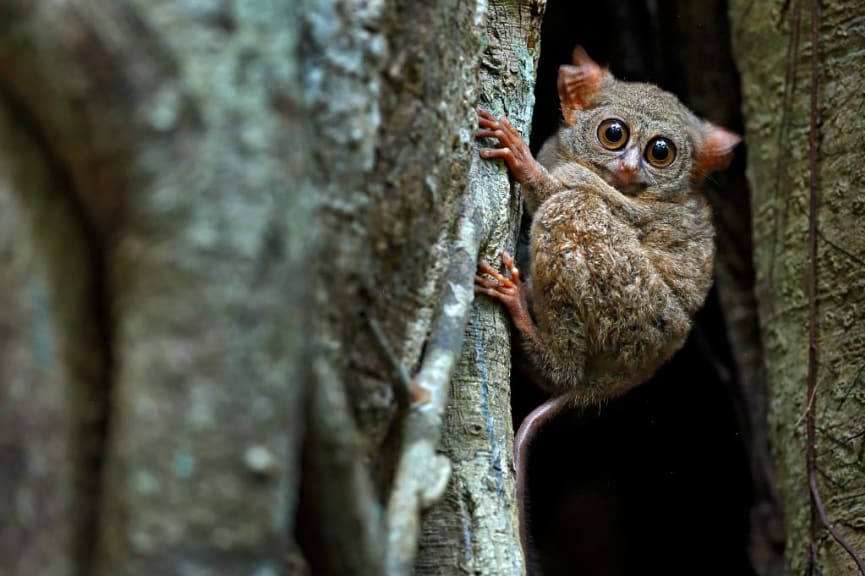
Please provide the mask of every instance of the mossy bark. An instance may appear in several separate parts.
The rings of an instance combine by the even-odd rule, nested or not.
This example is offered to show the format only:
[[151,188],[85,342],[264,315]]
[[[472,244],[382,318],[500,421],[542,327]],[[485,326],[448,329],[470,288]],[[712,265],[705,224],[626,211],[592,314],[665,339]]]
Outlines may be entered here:
[[[865,346],[865,274],[865,241],[859,230],[865,204],[862,200],[865,129],[862,118],[865,35],[865,14],[857,2],[820,2],[817,86],[811,82],[811,2],[751,2],[735,0],[729,4],[734,53],[741,75],[748,158],[748,177],[751,186],[757,296],[768,378],[770,430],[786,524],[788,569],[790,574],[804,574],[809,563],[809,541],[813,537],[817,550],[818,571],[823,574],[850,574],[856,571],[850,559],[818,523],[813,530],[806,465],[807,358],[809,345],[808,298],[809,140],[817,139],[817,258],[816,393],[814,398],[818,482],[829,518],[860,554],[865,550],[865,500],[860,489],[865,483],[863,416],[865,408],[863,353]],[[810,95],[817,91],[817,133],[810,132]]]

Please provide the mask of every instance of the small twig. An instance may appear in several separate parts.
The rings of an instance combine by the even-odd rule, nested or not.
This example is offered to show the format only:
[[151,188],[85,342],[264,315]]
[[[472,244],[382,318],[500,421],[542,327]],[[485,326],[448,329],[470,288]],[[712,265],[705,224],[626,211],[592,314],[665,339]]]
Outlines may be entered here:
[[857,566],[861,574],[865,574],[865,565],[857,553],[831,523],[827,517],[825,507],[822,501],[817,483],[816,477],[813,473],[809,473],[809,483],[811,496],[820,519],[824,526],[834,539],[849,555]]
[[819,56],[818,52],[819,32],[819,0],[811,0],[811,71],[809,146],[809,201],[808,224],[808,326],[809,337],[807,383],[809,402],[807,410],[807,424],[806,461],[811,500],[811,531],[809,539],[809,556],[811,565],[815,565],[816,555],[814,517],[815,511],[824,526],[834,539],[850,556],[857,566],[861,574],[865,576],[865,565],[857,553],[829,521],[819,490],[816,474],[816,444],[815,440],[816,410],[814,399],[816,393],[817,343],[816,335],[817,327],[817,203],[818,181],[817,165],[818,147],[818,104]]
[[861,378],[865,369],[865,362],[859,368],[857,372],[849,386],[847,386],[838,405],[837,410],[840,410],[848,399],[853,390],[857,384],[861,383]]
[[460,357],[473,296],[473,284],[479,248],[481,228],[476,209],[462,213],[457,225],[457,236],[452,252],[450,266],[445,277],[445,293],[429,339],[421,366],[414,380],[413,387],[424,393],[415,395],[416,401],[410,407],[403,426],[403,445],[386,514],[386,522],[388,543],[386,564],[388,576],[404,576],[412,572],[420,527],[421,512],[444,494],[450,472],[450,461],[435,452],[441,436],[451,377]]
[[363,316],[379,347],[389,363],[397,380],[398,385],[394,386],[394,391],[401,409],[407,408],[411,397],[412,389],[412,381],[407,371],[391,345],[379,321],[375,318],[364,312]]
[[828,238],[822,231],[818,231],[818,236],[836,251],[842,254],[851,260],[858,266],[865,267],[865,259],[855,254],[849,250]]
[[856,439],[863,437],[865,437],[865,430],[847,437],[844,440],[845,444],[851,442]]
[[816,393],[816,386],[814,390],[813,388],[809,393],[808,401],[805,409],[794,424],[794,428],[798,428],[802,421],[806,419],[809,415],[811,413]]

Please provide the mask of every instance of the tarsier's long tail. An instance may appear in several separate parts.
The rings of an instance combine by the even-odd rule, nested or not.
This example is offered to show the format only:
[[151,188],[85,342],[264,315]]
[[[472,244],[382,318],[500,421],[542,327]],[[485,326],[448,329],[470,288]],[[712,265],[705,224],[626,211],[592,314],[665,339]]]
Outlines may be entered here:
[[528,448],[542,426],[553,419],[564,410],[573,405],[573,399],[568,395],[559,395],[551,398],[532,411],[522,422],[515,437],[515,447],[514,451],[516,475],[516,493],[518,505],[520,528],[520,538],[527,566],[532,564],[534,560],[528,541],[527,512],[528,501],[526,491],[526,485]]

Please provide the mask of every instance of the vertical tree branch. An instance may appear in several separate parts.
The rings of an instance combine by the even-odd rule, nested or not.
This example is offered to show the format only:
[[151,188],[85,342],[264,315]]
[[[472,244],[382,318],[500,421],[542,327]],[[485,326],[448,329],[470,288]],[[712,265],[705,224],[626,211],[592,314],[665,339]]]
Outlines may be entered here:
[[476,269],[481,229],[476,207],[466,205],[456,226],[457,234],[451,252],[451,261],[445,280],[445,290],[420,369],[414,379],[412,403],[403,423],[403,444],[392,491],[387,509],[387,534],[388,546],[387,575],[396,576],[411,574],[414,565],[415,551],[421,523],[421,512],[439,499],[443,493],[450,475],[450,461],[437,453],[441,435],[444,415],[448,400],[450,383],[462,349],[473,295],[473,281]]

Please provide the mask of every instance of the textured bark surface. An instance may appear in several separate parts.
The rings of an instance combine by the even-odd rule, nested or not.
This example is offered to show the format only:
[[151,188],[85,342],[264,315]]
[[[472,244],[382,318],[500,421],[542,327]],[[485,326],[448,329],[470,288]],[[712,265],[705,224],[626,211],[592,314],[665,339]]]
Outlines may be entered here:
[[[452,479],[443,501],[430,512],[424,523],[424,544],[418,559],[417,574],[524,574],[524,564],[519,544],[517,511],[514,499],[513,462],[513,432],[510,409],[510,323],[500,306],[484,298],[475,302],[469,321],[462,360],[452,381],[450,406],[446,418],[442,449],[453,461]],[[506,115],[527,139],[531,120],[535,74],[540,46],[539,30],[543,11],[543,2],[490,2],[480,76],[479,105],[499,116]],[[502,250],[514,253],[520,213],[519,195],[512,191],[503,162],[484,162],[474,157],[469,184],[472,198],[482,207],[485,232],[480,256],[498,267]]]
[[[791,574],[807,573],[811,519],[806,464],[805,411],[808,404],[806,382],[808,347],[807,263],[809,98],[814,87],[810,80],[810,2],[753,2],[734,0],[729,4],[734,52],[741,75],[748,156],[748,177],[751,185],[757,297],[766,352],[771,436],[786,519],[788,569]],[[862,426],[865,395],[862,376],[865,347],[865,274],[865,246],[860,225],[865,207],[861,197],[865,143],[862,118],[865,33],[865,16],[858,2],[822,2],[819,31],[818,134],[818,169],[817,320],[816,455],[818,481],[829,518],[860,554],[865,550],[865,514],[863,450],[865,443]],[[854,574],[853,562],[817,523],[814,533],[819,574]],[[801,14],[801,26],[796,43],[795,14]]]
[[[321,366],[348,389],[368,465],[373,470],[378,498],[386,499],[400,448],[410,441],[402,427],[408,374],[415,374],[424,356],[424,347],[447,287],[443,281],[453,257],[454,223],[468,208],[480,208],[490,258],[514,242],[519,206],[501,166],[480,167],[474,153],[475,106],[481,94],[525,128],[530,115],[540,9],[513,3],[422,3],[402,1],[359,12],[353,2],[319,3],[307,14],[306,75],[311,81],[315,122],[324,128],[317,143],[315,177],[324,229],[333,231],[323,240],[326,257],[318,270],[320,299],[329,303],[318,329],[326,356]],[[521,571],[513,499],[508,371],[510,362],[508,325],[499,312],[487,304],[472,312],[463,362],[454,381],[445,425],[443,451],[454,463],[445,501],[430,512],[424,524],[417,562],[417,573],[449,574],[468,568],[495,575],[503,569]],[[304,523],[309,526],[328,523],[340,505],[324,497],[331,490],[310,480]],[[325,553],[315,559],[316,568],[338,574],[341,560]],[[373,531],[380,520],[369,509],[357,519]],[[330,531],[331,542],[354,539],[355,531],[340,536]],[[348,20],[336,17],[352,9],[362,17]],[[324,455],[308,454],[308,458],[325,467]],[[479,63],[485,74],[478,89]],[[484,39],[490,49],[480,55]],[[320,541],[314,549],[328,550]],[[314,531],[325,535],[324,525]]]
[[[477,301],[470,317],[462,361],[453,379],[442,448],[453,461],[453,476],[444,500],[431,511],[424,524],[424,546],[418,559],[417,574],[459,574],[467,571],[483,574],[523,574],[524,564],[519,545],[519,524],[514,498],[513,465],[513,433],[510,410],[510,324],[501,307],[485,299]],[[543,3],[490,2],[481,71],[479,105],[499,116],[506,115],[527,139],[534,99],[533,90],[540,45],[539,29],[543,10]],[[503,163],[483,162],[474,157],[470,183],[472,197],[483,207],[485,236],[480,257],[498,266],[502,250],[514,253],[520,213],[519,196],[512,190]]]
[[[254,7],[244,3],[154,2],[27,2],[4,2],[0,10],[0,77],[2,88],[46,148],[40,152],[60,165],[81,211],[63,225],[91,229],[94,267],[79,266],[80,282],[101,286],[100,311],[79,310],[84,328],[75,327],[68,337],[86,339],[88,324],[103,324],[98,345],[108,349],[111,372],[99,391],[100,417],[110,418],[108,443],[96,432],[80,441],[104,447],[105,466],[79,463],[79,473],[102,486],[91,486],[87,498],[99,498],[101,513],[82,537],[99,550],[79,553],[77,572],[113,574],[254,572],[277,573],[291,532],[302,372],[295,369],[304,329],[304,284],[292,281],[304,252],[307,221],[298,198],[297,148],[292,146],[300,125],[292,108],[297,99],[296,18],[289,3]],[[80,261],[72,244],[59,258]],[[54,279],[48,293],[71,289]],[[25,217],[34,220],[39,213],[26,202]],[[99,352],[85,349],[73,363]]]

